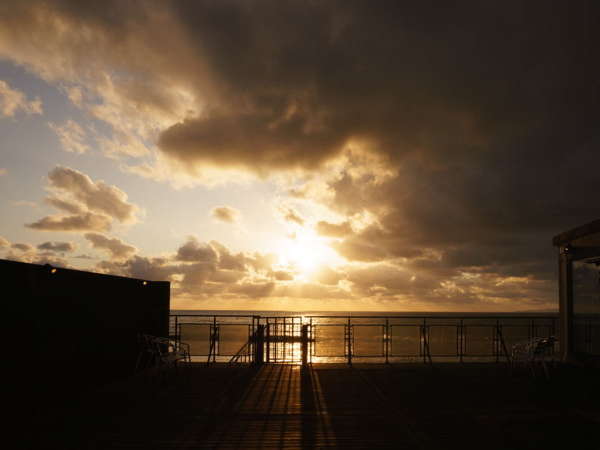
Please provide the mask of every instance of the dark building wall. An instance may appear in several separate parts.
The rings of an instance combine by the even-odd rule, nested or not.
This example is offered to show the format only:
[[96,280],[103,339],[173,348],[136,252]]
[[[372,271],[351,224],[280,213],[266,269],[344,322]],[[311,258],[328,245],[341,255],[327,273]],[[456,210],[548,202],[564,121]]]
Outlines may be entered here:
[[170,304],[170,284],[166,282],[156,282],[57,268],[53,271],[53,267],[0,260],[0,278],[3,288],[4,305],[8,305],[10,321],[16,325],[15,329],[19,350],[17,357],[25,380],[35,390],[50,390],[53,386],[66,384],[79,388],[92,387],[131,375],[134,371],[139,350],[136,336],[141,332],[161,336],[167,336]]

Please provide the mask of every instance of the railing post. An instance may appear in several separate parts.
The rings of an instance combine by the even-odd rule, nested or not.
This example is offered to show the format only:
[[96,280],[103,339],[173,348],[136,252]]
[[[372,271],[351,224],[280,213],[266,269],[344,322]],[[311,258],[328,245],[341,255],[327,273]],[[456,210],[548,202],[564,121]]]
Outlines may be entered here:
[[499,319],[497,319],[496,322],[495,344],[494,348],[496,360],[496,363],[499,363],[500,353],[500,345],[501,347],[500,340],[501,335]]
[[352,335],[351,320],[349,316],[347,326],[347,360],[349,365],[352,365]]
[[265,324],[266,330],[266,361],[267,363],[271,362],[270,351],[271,344],[270,333],[271,328],[270,324],[267,318],[267,323]]
[[427,319],[423,318],[423,324],[421,330],[422,330],[421,335],[422,333],[423,362],[424,363],[426,363],[426,354],[428,350],[428,346],[426,334],[426,320]]
[[464,326],[464,322],[463,319],[460,319],[459,330],[459,359],[460,363],[463,363],[464,350],[466,346],[466,339],[464,330],[465,330]]
[[308,364],[308,326],[309,325],[305,324],[301,326],[301,349],[302,365],[305,366]]
[[389,323],[389,318],[386,317],[385,329],[384,333],[385,339],[384,343],[385,359],[385,364],[389,364],[389,344],[390,340]]
[[213,359],[213,363],[217,362],[216,361],[216,358],[217,348],[219,337],[219,331],[217,327],[217,320],[216,316],[213,316],[213,323],[215,335],[214,338],[214,344]]

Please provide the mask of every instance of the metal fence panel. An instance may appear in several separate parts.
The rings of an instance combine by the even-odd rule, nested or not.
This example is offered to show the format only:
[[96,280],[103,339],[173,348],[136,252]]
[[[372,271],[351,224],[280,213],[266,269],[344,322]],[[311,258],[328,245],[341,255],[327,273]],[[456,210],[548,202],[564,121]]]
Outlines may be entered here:
[[191,323],[180,323],[179,326],[180,339],[190,345],[190,354],[193,356],[205,356],[209,354],[210,348],[210,339],[211,325],[207,324]]
[[428,334],[427,334],[431,356],[456,356],[457,354],[458,343],[457,326],[455,325],[432,325],[428,327]]
[[220,324],[218,336],[219,336],[218,353],[221,356],[233,356],[248,342],[250,326],[245,324]]
[[496,326],[474,325],[468,325],[463,327],[463,346],[464,356],[493,356],[495,353],[495,341],[494,337],[496,333]]
[[515,344],[518,344],[531,339],[532,330],[530,325],[524,323],[523,325],[503,325],[501,328],[502,335],[506,346],[509,352]]
[[380,357],[384,356],[384,325],[352,325],[353,329],[353,354],[357,357]]
[[417,325],[390,325],[390,356],[397,357],[416,357],[421,355],[421,328]]
[[346,355],[345,340],[345,325],[337,324],[333,325],[325,324],[313,325],[314,341],[314,355],[318,357],[342,357]]

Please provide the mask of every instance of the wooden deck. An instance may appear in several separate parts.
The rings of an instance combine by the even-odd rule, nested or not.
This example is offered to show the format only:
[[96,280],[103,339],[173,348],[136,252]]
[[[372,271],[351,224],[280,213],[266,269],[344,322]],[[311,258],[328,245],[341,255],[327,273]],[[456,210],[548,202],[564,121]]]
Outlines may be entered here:
[[[364,448],[429,449],[454,448],[503,449],[556,448],[572,444],[576,434],[579,449],[597,448],[600,425],[600,406],[597,387],[598,372],[557,373],[550,381],[530,378],[526,373],[509,375],[505,367],[493,365],[451,365],[431,367],[421,365],[389,367],[372,365],[355,366],[323,365],[304,368],[296,365],[266,365],[260,368],[244,367],[205,366],[198,364],[162,379],[149,374],[137,376],[99,391],[67,399],[59,395],[37,407],[33,417],[32,448],[87,449],[190,449],[210,448],[239,449],[270,448]],[[579,380],[576,386],[565,387],[574,377]]]

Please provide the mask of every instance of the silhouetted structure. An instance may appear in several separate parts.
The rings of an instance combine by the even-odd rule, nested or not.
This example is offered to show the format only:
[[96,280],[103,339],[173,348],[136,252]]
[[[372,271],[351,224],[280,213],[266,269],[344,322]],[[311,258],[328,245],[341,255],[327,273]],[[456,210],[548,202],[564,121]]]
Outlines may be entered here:
[[561,328],[560,342],[562,359],[566,361],[586,360],[600,356],[600,219],[560,234],[554,237],[553,244],[559,248],[559,284]]
[[0,260],[0,272],[5,301],[13,312],[10,320],[17,325],[14,330],[18,338],[10,341],[17,343],[18,351],[14,353],[19,385],[32,394],[50,394],[61,386],[69,386],[69,391],[76,392],[82,388],[89,388],[131,375],[134,371],[138,352],[137,336],[139,332],[162,336],[168,335],[170,299],[170,282],[156,282],[25,263],[4,260]]

